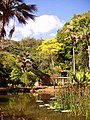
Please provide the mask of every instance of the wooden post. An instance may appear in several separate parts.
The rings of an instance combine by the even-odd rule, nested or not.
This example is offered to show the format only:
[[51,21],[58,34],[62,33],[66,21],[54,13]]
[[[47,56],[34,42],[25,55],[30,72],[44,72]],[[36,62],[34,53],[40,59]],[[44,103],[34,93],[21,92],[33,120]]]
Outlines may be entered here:
[[90,46],[88,46],[88,50],[89,56],[89,69],[90,67]]
[[63,77],[62,80],[62,85],[65,85],[65,82]]
[[[58,86],[58,82],[62,83],[62,85],[65,85],[65,81],[68,81],[66,80],[70,77],[63,77],[58,76],[54,77],[50,77],[53,79],[53,85],[55,89],[55,86],[56,82]],[[58,80],[59,78],[60,80],[61,81]],[[68,82],[66,82],[66,83],[67,83]]]
[[0,112],[0,116],[1,120],[4,120],[4,112]]
[[55,77],[54,82],[54,88],[55,90],[56,79]]
[[75,72],[75,47],[73,45],[73,72]]

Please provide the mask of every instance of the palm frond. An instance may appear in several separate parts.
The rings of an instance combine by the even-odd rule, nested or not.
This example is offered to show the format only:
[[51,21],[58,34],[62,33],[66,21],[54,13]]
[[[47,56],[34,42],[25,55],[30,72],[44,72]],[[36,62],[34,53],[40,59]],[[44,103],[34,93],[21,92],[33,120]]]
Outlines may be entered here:
[[8,16],[9,18],[10,19],[14,17],[15,13],[14,11],[10,11],[8,14],[10,15]]
[[1,0],[0,0],[1,3],[3,1]]
[[3,7],[2,3],[0,3],[0,11],[2,11],[3,13],[4,5]]
[[[15,17],[18,19],[19,23],[26,24],[27,22],[25,21],[29,18],[33,20],[35,20],[35,18],[36,16],[30,13],[34,13],[34,11],[37,11],[37,8],[35,4],[29,5],[26,4],[22,1],[24,0],[0,0],[0,21],[2,24],[3,28],[0,29],[0,35],[1,37],[5,37],[6,36],[6,32],[4,28],[7,23],[8,26],[9,21]],[[8,34],[9,38],[11,38],[13,33],[15,29],[15,25],[10,31],[9,36]]]
[[25,24],[27,23],[23,16],[19,15],[21,14],[16,13],[16,16],[19,22]]
[[29,18],[33,20],[34,22],[35,20],[35,19],[37,16],[30,14],[29,13]]
[[[14,1],[23,3],[23,0],[14,0]],[[12,0],[13,1],[13,0]]]
[[37,10],[37,8],[35,4],[31,5],[28,5],[30,10],[30,12],[38,11]]
[[15,24],[14,24],[11,29],[8,36],[11,40],[11,38],[15,30]]
[[0,12],[0,22],[2,19],[2,14]]
[[15,8],[19,11],[26,10],[26,11],[30,12],[34,13],[32,12],[37,11],[37,9],[36,5],[27,5],[24,3],[19,5]]
[[29,12],[27,12],[23,10],[22,12],[23,16],[27,19],[29,18],[33,20],[35,20],[35,17],[37,16],[27,13]]

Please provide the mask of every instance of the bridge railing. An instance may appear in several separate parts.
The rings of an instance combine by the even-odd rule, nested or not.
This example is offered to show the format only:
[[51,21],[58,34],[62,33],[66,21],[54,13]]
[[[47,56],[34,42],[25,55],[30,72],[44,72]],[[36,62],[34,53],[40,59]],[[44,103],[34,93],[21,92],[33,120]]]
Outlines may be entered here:
[[59,85],[65,85],[69,83],[70,81],[70,77],[64,77],[56,76],[52,76],[51,78],[53,81],[53,85],[57,84],[57,85],[61,84]]

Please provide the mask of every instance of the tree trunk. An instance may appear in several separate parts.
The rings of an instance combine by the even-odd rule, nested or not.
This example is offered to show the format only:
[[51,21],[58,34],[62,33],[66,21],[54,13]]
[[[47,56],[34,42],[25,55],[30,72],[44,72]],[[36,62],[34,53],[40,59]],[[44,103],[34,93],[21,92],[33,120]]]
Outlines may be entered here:
[[89,56],[89,66],[88,66],[90,69],[90,46],[88,46],[88,50]]
[[4,47],[4,37],[6,36],[6,32],[4,28],[5,24],[5,20],[3,18],[0,30],[0,36],[1,48],[3,51]]

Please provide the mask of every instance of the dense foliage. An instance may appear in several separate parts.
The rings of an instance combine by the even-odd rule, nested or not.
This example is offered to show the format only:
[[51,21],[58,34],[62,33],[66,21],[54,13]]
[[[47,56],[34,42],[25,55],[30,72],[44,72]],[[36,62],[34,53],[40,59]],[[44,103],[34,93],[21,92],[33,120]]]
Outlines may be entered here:
[[[57,31],[57,34],[55,38],[51,38],[47,40],[37,40],[33,38],[26,38],[18,42],[13,40],[6,40],[4,45],[3,52],[0,52],[0,86],[17,85],[24,85],[28,86],[33,85],[37,81],[44,83],[49,84],[51,83],[51,79],[50,76],[68,76],[73,69],[72,67],[73,65],[72,58],[73,60],[73,48],[74,46],[75,54],[75,68],[76,72],[79,71],[78,73],[84,73],[84,71],[86,76],[87,72],[87,69],[89,74],[89,60],[88,47],[90,44],[90,11],[80,15],[74,15],[70,21],[71,22],[66,23],[62,29]],[[76,82],[83,81],[78,79],[74,76],[74,80],[76,78]],[[88,82],[90,79],[90,77],[88,77]],[[75,72],[74,75],[76,75]]]

